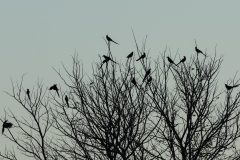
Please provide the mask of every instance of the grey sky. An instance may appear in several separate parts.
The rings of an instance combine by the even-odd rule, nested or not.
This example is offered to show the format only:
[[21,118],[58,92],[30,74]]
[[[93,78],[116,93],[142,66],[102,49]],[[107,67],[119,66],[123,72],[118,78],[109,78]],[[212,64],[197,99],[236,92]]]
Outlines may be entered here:
[[[208,55],[213,55],[217,43],[217,53],[219,56],[224,55],[224,60],[219,77],[219,82],[224,89],[224,84],[228,79],[233,77],[239,68],[240,51],[240,9],[239,11],[240,1],[149,1],[90,1],[41,1],[23,0],[21,1],[0,1],[0,73],[1,77],[0,90],[11,92],[11,84],[10,77],[12,77],[13,81],[20,80],[20,76],[26,73],[24,84],[25,88],[31,88],[36,82],[38,78],[42,79],[46,87],[50,86],[55,83],[63,84],[51,67],[61,68],[61,61],[71,70],[71,56],[77,51],[84,64],[85,72],[91,72],[91,63],[100,61],[98,55],[106,54],[107,50],[106,45],[103,39],[107,34],[120,45],[112,45],[113,54],[116,59],[124,62],[127,55],[132,51],[136,51],[131,29],[131,27],[134,31],[138,42],[141,43],[144,37],[148,34],[147,46],[146,50],[150,49],[150,57],[155,58],[168,46],[174,54],[179,49],[179,57],[190,57],[190,55],[195,54],[195,44],[194,39],[197,40],[198,47],[203,51],[207,50]],[[16,103],[4,93],[0,91],[1,108],[0,117],[4,116],[3,110],[5,108],[17,109]],[[4,136],[0,136],[0,141],[2,142]],[[0,150],[5,144],[1,143]],[[236,78],[240,78],[239,73]]]

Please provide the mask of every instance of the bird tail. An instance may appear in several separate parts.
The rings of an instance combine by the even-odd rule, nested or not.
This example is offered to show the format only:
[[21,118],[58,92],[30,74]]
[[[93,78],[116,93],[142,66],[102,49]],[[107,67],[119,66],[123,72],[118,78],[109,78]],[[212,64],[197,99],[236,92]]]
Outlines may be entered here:
[[120,45],[118,43],[112,40],[112,42],[115,42],[113,43]]
[[56,91],[59,97],[60,97],[59,93],[60,92]]
[[233,86],[233,88],[238,87],[240,84]]
[[66,102],[68,107],[69,107],[69,103],[67,102]]
[[112,62],[117,63],[115,61],[111,60]]

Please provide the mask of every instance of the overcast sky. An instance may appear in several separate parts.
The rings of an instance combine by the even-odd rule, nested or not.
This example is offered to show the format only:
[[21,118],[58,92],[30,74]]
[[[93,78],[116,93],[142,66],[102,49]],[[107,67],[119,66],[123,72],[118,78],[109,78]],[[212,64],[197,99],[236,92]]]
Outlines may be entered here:
[[[10,77],[14,81],[19,80],[22,75],[26,73],[24,83],[24,87],[31,89],[38,79],[43,79],[44,85],[47,87],[53,84],[63,84],[52,67],[62,70],[61,61],[71,70],[71,56],[77,51],[84,64],[85,72],[91,72],[92,63],[100,61],[98,55],[106,54],[107,50],[105,42],[103,39],[107,34],[121,45],[112,45],[113,55],[117,60],[125,61],[126,56],[132,51],[136,51],[131,29],[133,29],[139,44],[148,35],[146,50],[150,49],[150,57],[154,59],[168,46],[174,54],[178,50],[181,56],[185,55],[187,58],[196,53],[194,49],[196,39],[199,48],[205,52],[206,48],[209,55],[213,55],[217,44],[217,56],[223,55],[224,59],[219,77],[219,88],[223,87],[227,80],[234,77],[239,68],[240,50],[240,9],[239,11],[240,1],[225,1],[221,0],[215,1],[134,1],[96,1],[92,2],[88,1],[64,1],[60,0],[42,1],[23,0],[19,1],[9,1],[0,1],[0,73],[1,77],[0,90],[11,92],[11,84]],[[3,92],[0,92],[1,109],[0,116],[4,117],[3,108],[10,108],[16,111],[19,107],[10,97]],[[4,136],[0,136],[0,150],[5,144]],[[240,77],[239,72],[236,78]]]

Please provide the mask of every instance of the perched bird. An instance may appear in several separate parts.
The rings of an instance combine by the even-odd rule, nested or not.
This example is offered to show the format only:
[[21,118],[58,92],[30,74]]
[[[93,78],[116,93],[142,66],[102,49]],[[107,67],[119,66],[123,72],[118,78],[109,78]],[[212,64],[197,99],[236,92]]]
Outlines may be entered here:
[[28,88],[26,92],[26,93],[29,99],[30,100],[31,100],[30,97],[30,92]]
[[68,100],[69,100],[66,94],[65,99],[66,103],[69,108],[69,105]]
[[125,58],[131,58],[133,56],[133,52],[132,52]]
[[177,65],[181,63],[184,63],[186,61],[186,57],[184,56],[185,57],[181,60],[180,61]]
[[109,57],[105,55],[102,56],[106,59],[105,60],[109,61],[109,60],[115,63],[117,62],[114,61]]
[[7,123],[7,119],[3,124],[2,129],[2,135],[4,133],[4,129],[7,128],[11,128],[13,124],[9,122],[10,123]]
[[147,70],[145,75],[143,79],[143,83],[144,81],[151,72],[151,69],[150,69],[148,70]]
[[147,84],[151,83],[152,79],[152,76],[150,76],[147,81]]
[[229,90],[233,89],[234,88],[239,86],[240,84],[232,86],[230,86],[226,84],[225,85],[226,89]]
[[118,43],[114,41],[107,35],[106,34],[106,38],[108,41],[109,43],[111,41],[119,45]]
[[139,57],[140,58],[135,61],[140,61],[138,60],[142,59],[146,57],[145,51],[144,54]]
[[197,48],[197,47],[196,45],[195,50],[197,53],[201,53],[205,56],[206,56],[202,51]]
[[173,60],[169,57],[167,57],[167,58],[170,63],[171,64],[175,64],[176,65]]
[[55,84],[49,88],[51,89],[49,90],[55,90],[57,93],[60,98],[58,91],[60,89],[57,88],[57,84]]
[[134,77],[131,82],[135,85],[137,85],[137,83]]

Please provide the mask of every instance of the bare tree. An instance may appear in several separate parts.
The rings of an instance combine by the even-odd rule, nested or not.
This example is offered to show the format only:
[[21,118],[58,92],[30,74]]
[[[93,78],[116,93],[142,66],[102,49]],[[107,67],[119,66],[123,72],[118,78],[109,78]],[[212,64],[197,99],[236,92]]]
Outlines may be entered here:
[[[169,55],[176,62],[177,53],[173,56],[168,54],[166,49],[154,63],[145,48],[147,36],[144,41],[141,50],[133,34],[136,46],[136,52],[127,59],[125,64],[119,63],[112,52],[110,42],[105,40],[108,49],[103,61],[100,56],[100,63],[93,64],[93,75],[84,72],[82,63],[78,58],[77,52],[73,57],[73,67],[70,71],[63,65],[65,76],[58,70],[54,69],[65,85],[58,88],[59,95],[53,94],[43,87],[42,82],[37,83],[37,88],[31,91],[30,99],[26,93],[22,83],[17,84],[17,89],[13,86],[13,93],[7,93],[16,100],[28,114],[31,120],[17,117],[15,112],[7,111],[7,117],[0,120],[4,121],[8,116],[16,129],[6,129],[10,132],[3,133],[6,137],[17,145],[21,153],[34,159],[74,159],[103,160],[108,159],[112,160],[123,159],[143,160],[148,159],[172,160],[231,159],[239,159],[239,151],[236,147],[236,142],[239,137],[239,93],[234,94],[233,89],[238,86],[237,82],[228,85],[235,87],[228,90],[216,83],[223,57],[217,58],[215,53],[214,57],[206,56],[202,57],[195,55],[187,57],[177,65],[171,65],[167,59]],[[1,153],[0,157],[8,159],[18,159],[14,151],[6,148],[5,152]],[[140,61],[135,60],[143,55],[146,55]],[[225,96],[225,101],[220,99]]]
[[[162,118],[156,131],[156,139],[152,144],[156,155],[158,155],[163,159],[183,160],[220,159],[238,159],[239,157],[236,147],[236,140],[240,137],[239,124],[239,107],[240,103],[239,92],[234,96],[232,91],[227,91],[223,85],[219,87],[223,90],[218,91],[217,77],[219,72],[222,61],[222,58],[217,59],[215,54],[214,58],[209,57],[205,57],[200,61],[197,56],[190,57],[188,61],[182,64],[177,67],[166,64],[165,59],[166,52],[162,54],[163,66],[155,70],[158,70],[156,83],[151,87],[151,94],[150,98],[153,101],[157,114],[161,116]],[[222,100],[218,97],[225,97],[226,97],[223,105],[221,102]]]
[[[9,118],[13,121],[14,128],[12,132],[10,128],[8,133],[5,132],[4,136],[16,144],[18,149],[21,153],[27,157],[31,157],[35,159],[43,159],[45,160],[50,158],[50,154],[47,152],[48,148],[48,145],[50,142],[47,136],[47,134],[52,125],[52,121],[50,120],[49,107],[49,100],[46,96],[46,91],[48,90],[43,90],[43,86],[42,82],[38,82],[36,86],[38,86],[34,90],[31,95],[32,99],[29,99],[23,86],[23,76],[19,84],[18,81],[15,87],[12,81],[12,94],[5,92],[9,95],[16,100],[29,116],[30,117],[18,117],[19,111],[13,113],[11,110],[4,112],[6,113],[5,120],[7,116]],[[8,149],[6,148],[4,153],[0,153],[0,156],[7,159],[12,159],[16,160],[17,158],[14,148],[12,149]]]
[[[83,158],[92,159],[146,159],[149,153],[146,152],[141,148],[152,139],[152,134],[156,126],[152,122],[153,118],[149,116],[153,113],[153,108],[148,99],[146,99],[146,90],[139,89],[138,87],[131,83],[131,78],[135,76],[134,70],[130,68],[131,61],[124,66],[120,66],[113,61],[109,61],[103,66],[97,66],[93,73],[93,77],[89,78],[91,82],[86,82],[83,73],[81,62],[75,57],[73,57],[73,72],[71,73],[66,70],[71,83],[69,84],[65,78],[61,76],[60,72],[57,72],[69,89],[70,107],[56,101],[55,108],[52,113],[56,119],[55,128],[63,134],[64,138],[60,140],[62,142],[61,146],[56,144],[56,151],[70,154],[72,158],[76,156]],[[110,48],[110,44],[106,42],[108,46],[108,57],[112,57]],[[65,141],[65,137],[69,137],[69,141]],[[71,141],[71,146],[69,143]]]

